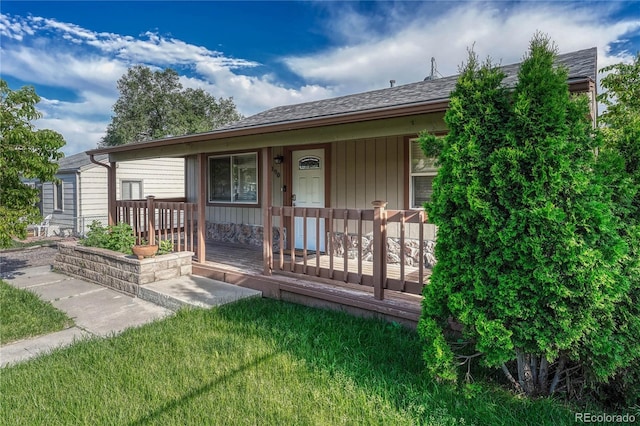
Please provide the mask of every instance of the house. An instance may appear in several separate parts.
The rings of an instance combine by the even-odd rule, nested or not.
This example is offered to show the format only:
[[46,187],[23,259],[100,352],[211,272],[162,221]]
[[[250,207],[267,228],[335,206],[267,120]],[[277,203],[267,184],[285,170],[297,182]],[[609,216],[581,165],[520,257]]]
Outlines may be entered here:
[[[100,164],[92,163],[86,153],[82,152],[58,160],[57,182],[42,182],[40,207],[43,217],[52,215],[48,235],[82,235],[88,230],[88,226],[95,220],[106,224],[108,207],[107,184],[107,169],[103,165],[108,155],[98,155],[93,158]],[[120,200],[142,199],[147,195],[152,194],[162,198],[184,198],[185,190],[184,160],[177,158],[166,159],[158,158],[118,164],[118,177],[115,196]]]
[[[431,159],[425,158],[415,139],[424,130],[438,134],[447,133],[443,119],[457,75],[313,102],[277,107],[207,133],[189,135],[88,151],[89,156],[109,155],[112,198],[117,190],[117,165],[136,160],[175,156],[185,160],[186,202],[194,211],[193,216],[197,254],[194,270],[216,277],[255,287],[279,297],[286,293],[293,297],[322,298],[344,305],[357,286],[372,287],[375,300],[384,300],[384,294],[408,293],[419,295],[426,279],[436,232],[434,225],[427,224],[421,204],[430,197],[433,178],[437,172]],[[558,55],[557,62],[568,68],[570,92],[589,95],[592,120],[596,118],[596,48]],[[286,282],[270,283],[283,275],[322,280],[329,286],[339,282],[350,291],[336,296],[336,290]],[[238,245],[262,247],[262,252],[255,258],[261,266],[259,275],[249,274],[251,264],[242,263],[250,251],[236,252]],[[503,66],[507,85],[515,84],[519,64]],[[110,204],[110,220],[123,220],[121,207],[113,197]],[[371,300],[351,305],[373,310]],[[235,243],[234,249],[213,242]],[[237,260],[228,257],[233,251]]]

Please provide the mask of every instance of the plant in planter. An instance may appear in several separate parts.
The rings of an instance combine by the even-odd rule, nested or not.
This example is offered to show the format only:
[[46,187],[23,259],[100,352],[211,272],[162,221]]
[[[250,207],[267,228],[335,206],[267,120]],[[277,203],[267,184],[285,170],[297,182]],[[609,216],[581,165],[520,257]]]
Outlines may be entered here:
[[159,242],[159,248],[158,253],[159,255],[171,253],[173,252],[174,248],[173,242],[169,240],[163,240]]
[[132,227],[125,223],[121,223],[105,227],[99,221],[93,221],[86,236],[80,243],[86,246],[103,248],[128,254],[132,253],[131,247],[135,244],[135,238]]

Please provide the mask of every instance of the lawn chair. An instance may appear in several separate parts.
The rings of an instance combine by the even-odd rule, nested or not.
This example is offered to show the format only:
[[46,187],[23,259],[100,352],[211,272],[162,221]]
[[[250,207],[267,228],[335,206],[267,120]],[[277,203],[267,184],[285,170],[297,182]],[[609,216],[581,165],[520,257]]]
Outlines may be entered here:
[[44,219],[39,225],[35,225],[34,227],[36,234],[36,236],[40,236],[42,231],[46,232],[45,233],[44,237],[48,237],[48,233],[50,222],[52,218],[52,214],[48,214]]

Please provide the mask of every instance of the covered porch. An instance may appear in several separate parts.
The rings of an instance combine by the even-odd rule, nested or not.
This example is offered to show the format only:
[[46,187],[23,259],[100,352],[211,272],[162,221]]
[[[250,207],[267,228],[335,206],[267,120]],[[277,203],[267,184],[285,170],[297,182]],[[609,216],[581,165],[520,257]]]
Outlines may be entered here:
[[[318,307],[342,310],[358,315],[382,317],[415,328],[420,316],[422,295],[392,290],[385,291],[383,299],[377,299],[374,295],[374,288],[368,285],[358,284],[293,272],[285,269],[275,271],[271,276],[264,275],[262,270],[263,256],[260,248],[208,240],[206,246],[207,257],[204,263],[193,262],[194,274],[237,285],[262,291],[263,296]],[[320,255],[320,264],[329,267],[329,255]],[[372,262],[366,262],[363,266],[365,271],[373,269]],[[304,267],[304,261],[299,256],[295,267]],[[292,259],[287,253],[284,257],[289,266]],[[391,268],[391,276],[398,274]],[[342,269],[342,263],[337,263]]]
[[[419,210],[386,210],[386,202],[374,201],[370,209],[307,208],[272,206],[265,208],[265,224],[261,244],[233,244],[207,234],[205,227],[198,227],[198,204],[179,200],[159,200],[149,197],[145,200],[116,202],[115,221],[131,224],[138,239],[154,244],[164,240],[170,241],[176,251],[194,251],[193,269],[195,274],[262,291],[265,296],[318,306],[324,306],[350,310],[358,313],[379,315],[414,326],[419,318],[422,288],[428,281],[434,259],[435,227],[426,223],[426,214]],[[297,235],[297,241],[289,236]]]

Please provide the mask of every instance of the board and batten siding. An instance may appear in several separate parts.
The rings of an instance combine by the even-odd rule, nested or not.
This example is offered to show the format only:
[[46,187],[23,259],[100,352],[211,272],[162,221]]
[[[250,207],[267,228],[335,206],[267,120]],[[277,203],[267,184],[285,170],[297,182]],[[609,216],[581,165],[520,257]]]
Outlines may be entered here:
[[[335,209],[372,209],[372,201],[379,200],[386,201],[388,210],[405,210],[405,190],[409,184],[406,172],[408,161],[406,156],[408,140],[403,136],[386,137],[346,141],[332,145],[331,198],[331,207]],[[418,226],[413,224],[405,224],[406,238],[418,238],[419,232]],[[390,222],[387,226],[387,236],[396,237],[400,235],[400,224]],[[435,239],[435,228],[427,225],[425,232],[425,239]],[[343,221],[335,218],[334,227],[339,233],[343,228]],[[364,234],[372,232],[372,223],[364,223],[363,228]],[[349,228],[353,233],[357,228],[357,221],[349,221]]]
[[[388,209],[404,209],[405,179],[405,146],[406,140],[404,136],[386,137],[335,142],[331,145],[330,160],[330,198],[327,205],[334,208],[371,209],[373,200],[384,200],[388,202]],[[206,209],[207,221],[215,223],[232,223],[256,225],[262,225],[262,216],[261,209],[256,207],[232,207],[208,205]],[[282,165],[266,164],[272,172],[272,205],[277,206],[282,205],[283,197],[281,189],[284,184],[283,167],[290,167],[290,164]],[[197,156],[191,156],[186,158],[186,174],[188,183],[186,187],[188,201],[197,202],[198,181],[197,176]],[[273,147],[272,152],[273,156],[282,154],[282,147]]]
[[347,141],[333,144],[331,148],[331,207],[336,208],[361,209],[372,209],[371,202],[375,200],[383,200],[388,202],[387,209],[404,209],[404,189],[406,184],[404,180],[405,168],[405,140],[402,136],[381,138]]

